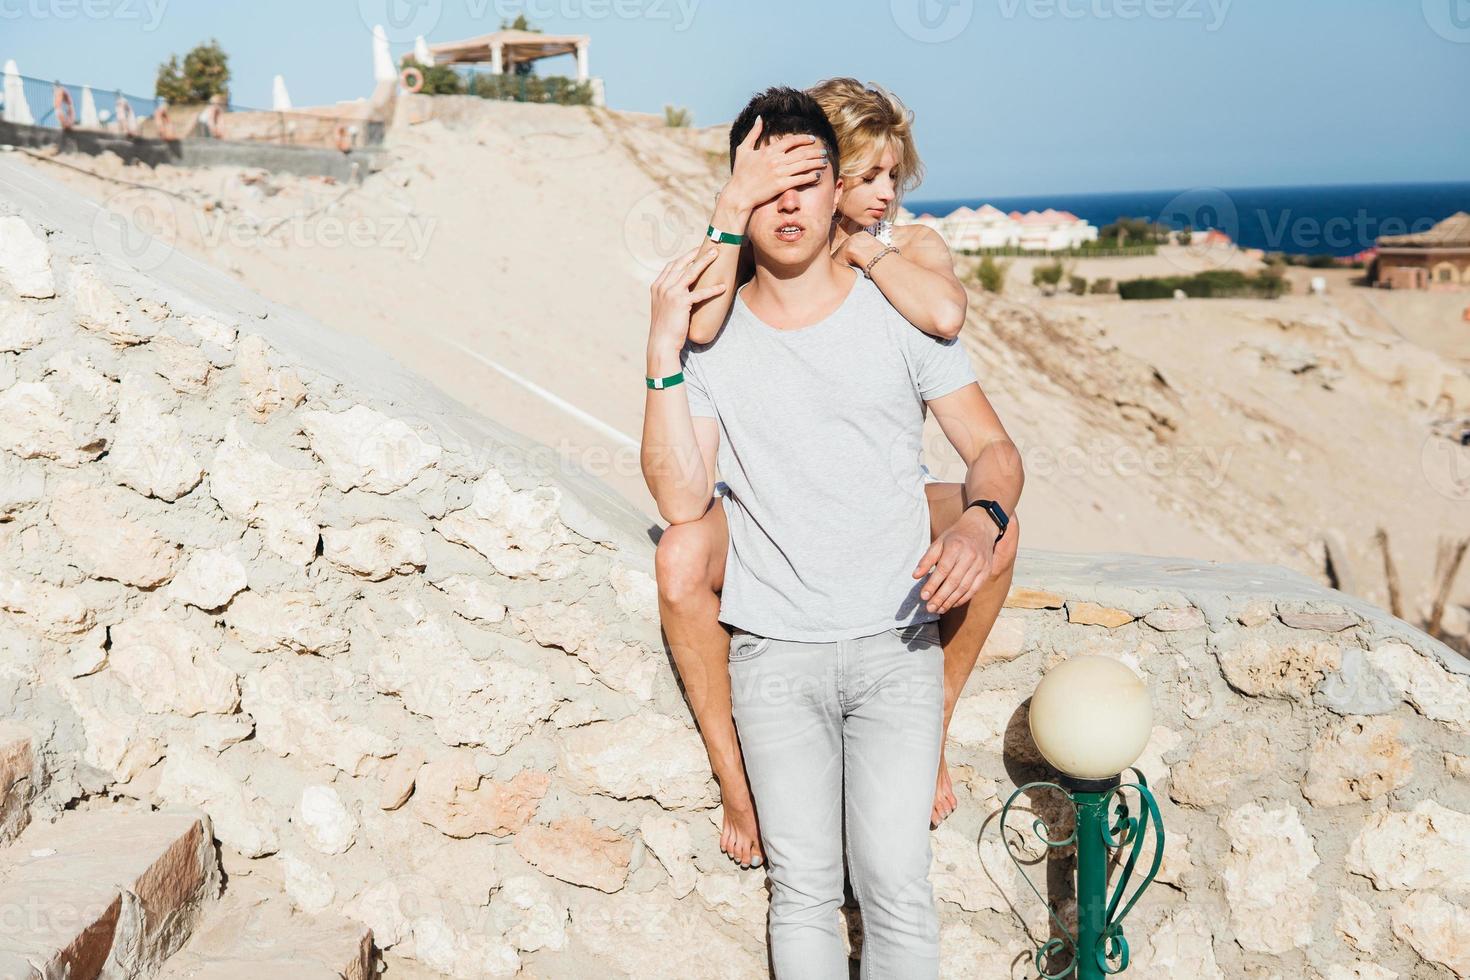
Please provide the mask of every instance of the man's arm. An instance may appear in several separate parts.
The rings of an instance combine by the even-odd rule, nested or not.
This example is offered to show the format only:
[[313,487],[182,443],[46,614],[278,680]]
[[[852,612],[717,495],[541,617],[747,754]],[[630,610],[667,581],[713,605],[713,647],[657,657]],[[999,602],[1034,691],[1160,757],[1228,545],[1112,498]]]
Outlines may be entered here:
[[[1008,515],[1014,515],[1025,482],[1021,455],[977,382],[968,384],[927,402],[946,436],[967,465],[965,489],[967,503],[979,499],[995,499]],[[993,555],[998,529],[993,519],[981,508],[967,508],[957,523],[937,537],[914,571],[915,579],[930,574],[921,592],[930,612],[942,612],[969,601],[992,575]]]
[[[752,209],[791,188],[811,182],[827,164],[826,152],[813,135],[793,134],[772,139],[761,147],[756,145],[763,131],[763,122],[758,118],[744,141],[737,147],[732,175],[718,195],[710,225],[721,231],[741,235],[745,234]],[[723,282],[730,284],[728,289],[711,300],[695,303],[688,334],[694,343],[707,344],[716,337],[733,303],[740,266],[741,245],[716,244],[705,238],[700,247],[702,251],[714,252],[717,256],[696,281],[699,288]]]
[[[690,397],[708,398],[700,389],[696,392],[686,375],[686,380],[663,389],[647,389],[640,459],[643,475],[661,516],[672,525],[698,520],[707,508],[713,490],[718,434],[717,420],[706,415],[695,416],[691,411]],[[700,256],[696,249],[669,263],[651,288],[652,310],[646,360],[648,377],[661,378],[681,372],[682,352],[688,331],[691,305],[701,299],[713,297],[725,288],[723,283],[700,290],[692,287],[714,256],[710,251]]]

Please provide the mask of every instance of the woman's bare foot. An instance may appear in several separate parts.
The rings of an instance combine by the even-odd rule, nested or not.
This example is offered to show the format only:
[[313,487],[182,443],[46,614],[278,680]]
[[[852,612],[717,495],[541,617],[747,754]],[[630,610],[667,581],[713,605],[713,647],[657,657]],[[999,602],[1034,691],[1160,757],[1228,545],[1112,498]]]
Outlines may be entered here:
[[760,847],[758,823],[748,787],[733,788],[727,793],[722,785],[721,789],[724,820],[720,843],[721,850],[745,868],[763,865],[763,854]]
[[942,750],[936,785],[936,791],[931,816],[931,829],[935,828],[957,808],[957,799],[954,794],[951,780],[944,755]]

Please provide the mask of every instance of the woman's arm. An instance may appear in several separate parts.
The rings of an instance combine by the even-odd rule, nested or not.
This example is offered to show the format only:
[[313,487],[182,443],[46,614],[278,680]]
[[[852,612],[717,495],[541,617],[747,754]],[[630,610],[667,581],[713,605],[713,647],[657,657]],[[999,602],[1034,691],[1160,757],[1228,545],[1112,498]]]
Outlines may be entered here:
[[[872,269],[872,279],[897,310],[923,332],[946,339],[957,337],[964,325],[968,301],[966,291],[955,274],[953,260],[947,244],[934,230],[922,225],[906,225],[895,229],[895,243],[901,251],[883,257]],[[849,235],[839,246],[834,257],[861,270],[885,247],[867,231]]]
[[[714,418],[692,416],[689,400],[689,380],[667,388],[647,388],[640,456],[643,477],[662,517],[671,524],[698,520],[705,510],[713,490],[719,433]],[[665,378],[680,372],[692,303],[711,298],[722,284],[699,289],[693,284],[710,257],[697,258],[694,250],[668,263],[651,288],[651,312],[646,364],[649,378]]]
[[[827,164],[825,149],[811,134],[793,134],[774,138],[762,146],[755,146],[763,130],[763,122],[758,118],[747,137],[738,145],[731,177],[719,194],[710,224],[721,232],[744,235],[753,209],[791,188],[813,180]],[[716,256],[695,285],[700,289],[720,283],[728,285],[721,294],[694,307],[689,330],[689,339],[696,344],[708,344],[718,333],[732,305],[739,281],[741,244],[717,244],[705,239],[700,248],[700,256],[717,249]]]

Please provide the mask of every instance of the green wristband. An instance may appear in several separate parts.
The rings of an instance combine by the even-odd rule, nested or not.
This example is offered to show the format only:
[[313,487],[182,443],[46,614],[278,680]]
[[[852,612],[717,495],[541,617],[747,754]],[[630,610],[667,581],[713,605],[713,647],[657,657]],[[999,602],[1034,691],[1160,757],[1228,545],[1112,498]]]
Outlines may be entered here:
[[736,234],[717,230],[711,223],[707,230],[707,239],[718,244],[730,244],[741,245],[745,240],[744,234]]
[[646,377],[646,384],[649,389],[662,389],[676,385],[684,381],[683,371],[661,378]]

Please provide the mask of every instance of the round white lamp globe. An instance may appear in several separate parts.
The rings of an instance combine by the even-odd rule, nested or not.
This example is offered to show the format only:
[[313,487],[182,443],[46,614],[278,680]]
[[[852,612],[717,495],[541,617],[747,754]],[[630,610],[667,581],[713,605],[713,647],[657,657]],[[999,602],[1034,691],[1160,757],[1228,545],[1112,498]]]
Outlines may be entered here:
[[1108,779],[1132,765],[1146,748],[1152,727],[1152,709],[1148,689],[1136,673],[1116,659],[1097,655],[1077,656],[1051,669],[1038,684],[1031,700],[1029,723],[1032,736],[1043,757],[1060,772],[1081,779]]

